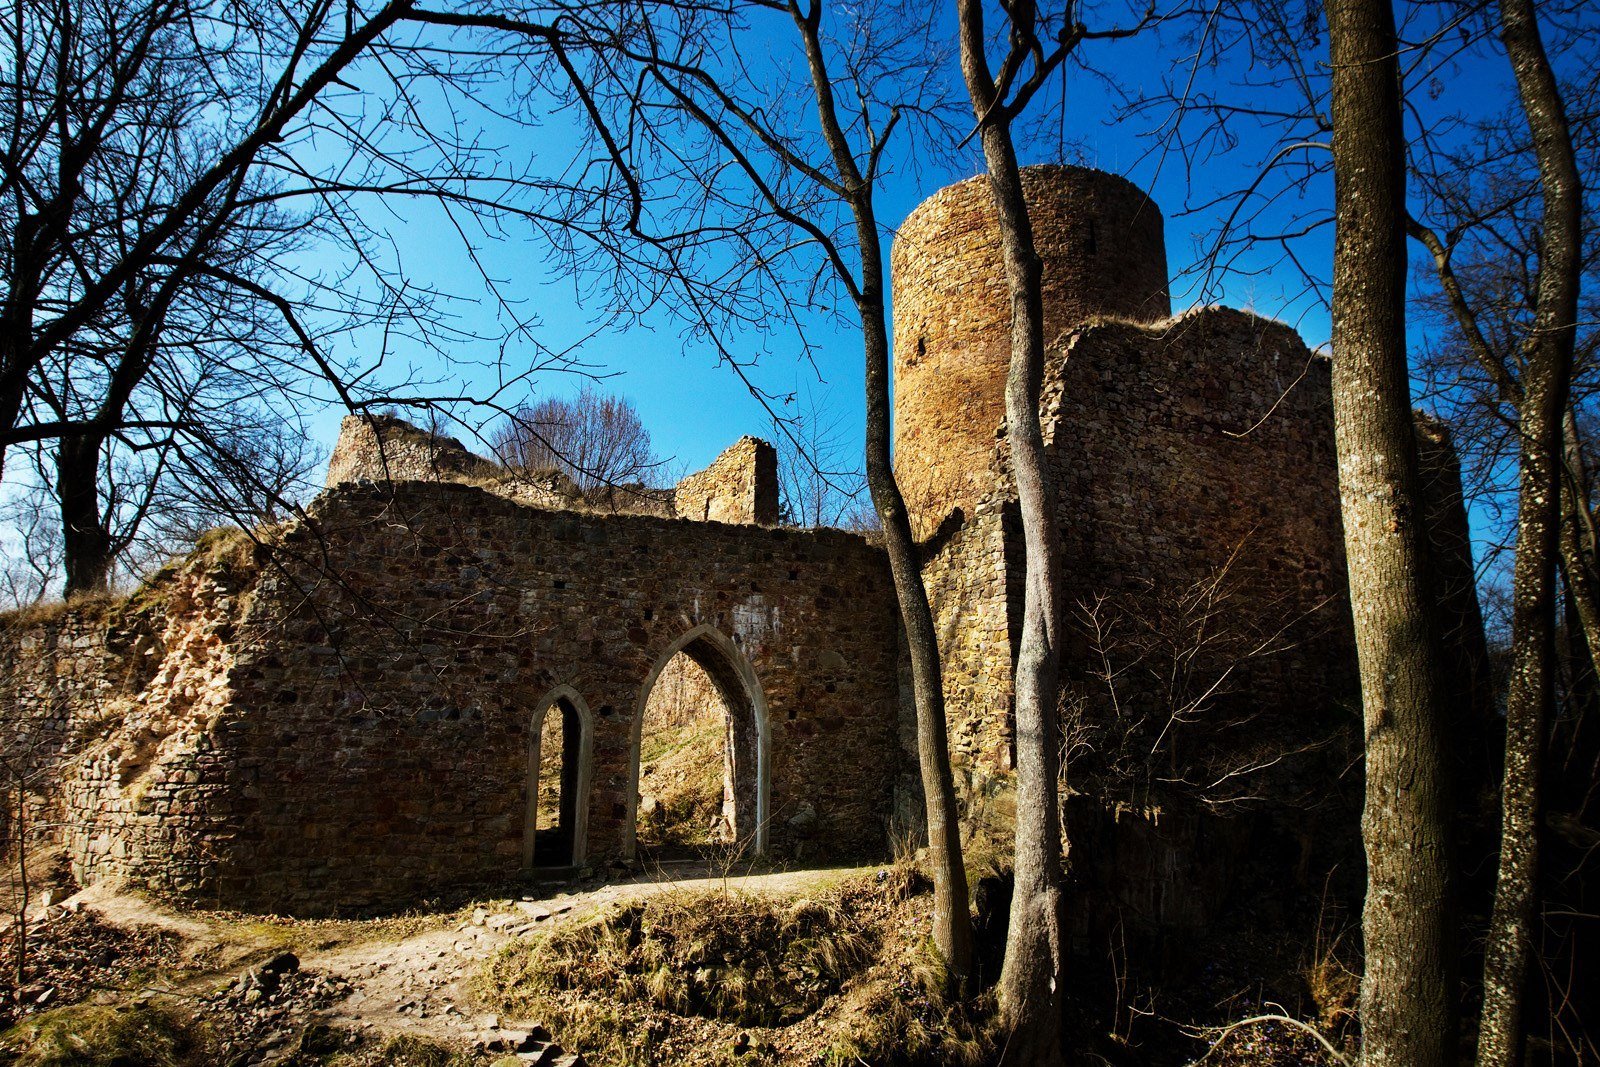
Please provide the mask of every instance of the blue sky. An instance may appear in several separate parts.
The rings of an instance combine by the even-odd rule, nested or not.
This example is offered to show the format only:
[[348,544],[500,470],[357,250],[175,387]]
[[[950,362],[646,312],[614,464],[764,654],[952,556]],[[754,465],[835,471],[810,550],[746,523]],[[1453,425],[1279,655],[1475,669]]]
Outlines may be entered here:
[[[1164,154],[1147,133],[1167,112],[1129,118],[1119,108],[1130,96],[1189,79],[1192,44],[1173,31],[1089,46],[1082,59],[1095,73],[1073,67],[1038,100],[1046,129],[1018,134],[1023,162],[1075,161],[1124,175],[1149,192],[1165,214],[1169,264],[1176,278],[1201,259],[1203,243],[1222,225],[1224,208],[1206,205],[1222,194],[1249,184],[1282,141],[1283,131],[1240,126],[1236,143],[1190,167],[1176,150]],[[669,470],[697,470],[741,434],[775,437],[767,411],[706,345],[686,336],[681,324],[660,313],[627,330],[594,328],[605,308],[579,294],[576,279],[550,276],[543,241],[511,225],[505,237],[479,248],[479,258],[539,315],[538,338],[546,348],[574,350],[590,369],[637,406],[660,454],[674,461]],[[736,339],[735,348],[763,354],[747,373],[767,393],[809,396],[825,405],[855,463],[863,424],[861,342],[850,324],[819,318],[807,328],[815,358],[803,360],[797,346],[768,338]],[[1245,308],[1292,323],[1314,348],[1327,343],[1327,312],[1293,270],[1280,269],[1264,252],[1244,262],[1253,272],[1213,276],[1203,293],[1196,277],[1178,277],[1172,290],[1176,309],[1204,299]],[[1474,118],[1506,105],[1509,74],[1501,57],[1486,53],[1411,72],[1414,104],[1421,116],[1451,112]],[[398,205],[391,233],[406,266],[427,281],[469,296],[482,284],[457,235],[435,207]],[[920,201],[944,185],[976,173],[981,160],[971,144],[964,158],[891,176],[878,193],[879,218],[890,231]],[[506,159],[540,168],[563,167],[573,139],[558,97],[541,128],[493,127]],[[1271,92],[1235,88],[1261,74],[1235,62],[1194,70],[1194,92],[1230,93],[1232,98],[1261,104]],[[401,351],[429,375],[462,379],[481,392],[497,352],[460,352],[448,367],[429,356]],[[1331,209],[1331,182],[1320,180],[1264,211],[1261,226],[1285,226],[1300,213]],[[1331,226],[1297,241],[1296,253],[1309,271],[1326,277],[1332,242]],[[794,44],[781,21],[767,35],[758,30],[751,50],[781,59]],[[576,391],[580,380],[571,372],[547,372],[533,379],[535,392],[562,395]],[[485,304],[456,304],[464,324],[493,334],[493,317]],[[323,449],[331,446],[340,412],[331,408],[312,422]],[[1325,42],[1308,35],[1305,55],[1315,71],[1325,54]],[[528,349],[510,348],[504,363],[514,373],[534,357]],[[358,348],[369,340],[358,334],[345,342]],[[946,74],[956,86],[959,72],[947,62]]]
[[[605,330],[577,350],[596,373],[609,375],[605,387],[628,397],[638,407],[659,452],[694,470],[743,433],[773,437],[769,414],[730,369],[718,366],[712,350],[685,337],[679,323],[659,315],[627,331]],[[1175,273],[1195,262],[1197,240],[1218,225],[1214,213],[1180,216],[1183,208],[1250,180],[1248,149],[1238,151],[1236,160],[1190,175],[1174,155],[1161,164],[1139,122],[1117,121],[1117,95],[1098,77],[1071,69],[1067,73],[1065,122],[1050,122],[1050,134],[1018,138],[1024,162],[1072,161],[1125,175],[1150,192],[1167,215],[1168,256]],[[766,391],[815,396],[852,442],[860,441],[863,418],[860,339],[850,325],[818,318],[807,333],[818,350],[815,360],[801,360],[796,345],[771,347],[748,373]],[[482,249],[480,257],[539,313],[539,338],[546,347],[564,349],[590,335],[601,308],[584,304],[573,279],[547,276],[540,239],[520,236],[514,225],[505,240]],[[458,238],[437,209],[424,205],[399,205],[393,233],[406,265],[428,281],[467,295],[481,284]],[[1294,298],[1289,286],[1267,277],[1221,280],[1222,301],[1300,324],[1311,345],[1326,339],[1326,317],[1312,302]],[[879,217],[891,230],[915,205],[942,186],[977,172],[981,159],[972,145],[963,160],[890,177],[879,192]],[[1129,92],[1139,89],[1138,72],[1154,84],[1182,54],[1179,45],[1151,37],[1095,47],[1086,59],[1098,68],[1115,71]],[[528,155],[557,167],[569,145],[556,114],[539,130],[498,129],[507,156]],[[535,379],[538,391],[564,395],[578,389],[578,378],[569,372],[549,372]],[[331,410],[314,424],[324,447],[331,445],[339,412]],[[457,304],[467,323],[482,315],[482,331],[494,332],[487,307]],[[1062,96],[1059,81],[1039,102],[1056,115]],[[471,378],[473,355],[439,374]],[[1199,296],[1181,284],[1174,289],[1174,304],[1181,308]],[[777,32],[766,43],[777,54],[792,46],[789,35]],[[525,365],[531,354],[511,349],[508,364]],[[344,343],[358,347],[365,341],[359,334]]]

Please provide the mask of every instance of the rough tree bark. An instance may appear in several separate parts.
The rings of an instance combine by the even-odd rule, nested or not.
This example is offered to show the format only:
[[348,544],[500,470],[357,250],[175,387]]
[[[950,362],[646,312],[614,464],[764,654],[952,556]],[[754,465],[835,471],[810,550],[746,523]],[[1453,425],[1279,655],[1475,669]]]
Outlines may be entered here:
[[62,437],[56,448],[56,493],[61,520],[66,598],[107,590],[114,549],[113,542],[101,512],[98,490],[99,456],[103,435]]
[[1443,754],[1444,690],[1408,383],[1405,323],[1405,160],[1396,33],[1391,0],[1331,0],[1327,6],[1331,54],[1336,233],[1332,306],[1334,402],[1341,500],[1362,691],[1366,755],[1366,791],[1362,825],[1369,875],[1363,918],[1365,965],[1361,994],[1363,1061],[1369,1067],[1440,1067],[1454,1060],[1456,1040],[1456,958],[1451,936],[1449,823]]
[[1477,1063],[1482,1067],[1514,1067],[1522,1061],[1522,1009],[1536,913],[1544,744],[1552,704],[1557,560],[1561,549],[1561,464],[1581,268],[1581,186],[1570,130],[1556,79],[1541,39],[1533,0],[1500,0],[1500,29],[1534,145],[1542,196],[1542,232],[1533,329],[1522,346],[1522,402],[1519,412],[1520,461],[1518,535],[1513,580],[1513,649],[1508,691],[1500,853],[1494,905],[1486,944]]
[[821,4],[813,1],[804,11],[792,0],[788,8],[804,42],[810,79],[817,101],[821,128],[843,183],[856,228],[860,255],[860,284],[854,296],[862,326],[865,363],[866,411],[865,471],[870,495],[881,523],[908,647],[916,712],[918,750],[935,893],[932,937],[956,987],[963,987],[972,976],[973,944],[969,889],[964,868],[949,751],[941,665],[935,625],[905,502],[891,464],[890,342],[887,324],[881,233],[875,215],[872,181],[860,171],[835,107],[831,81],[822,48],[820,28]]
[[1044,360],[1041,261],[1036,252],[1007,113],[996,106],[996,83],[986,58],[981,0],[958,0],[962,69],[973,104],[999,222],[1005,271],[1012,307],[1011,352],[1005,390],[1007,435],[1025,545],[1024,617],[1014,672],[1017,787],[1013,893],[1004,966],[998,987],[1001,1015],[1009,1036],[1001,1063],[1046,1064],[1062,1063],[1061,1020],[1065,988],[1062,838],[1058,804],[1059,590],[1061,543],[1038,410]]
[[1565,463],[1561,489],[1561,564],[1566,575],[1569,597],[1576,612],[1591,660],[1600,664],[1600,569],[1596,565],[1597,548],[1590,505],[1591,489],[1574,410],[1570,399],[1563,415]]

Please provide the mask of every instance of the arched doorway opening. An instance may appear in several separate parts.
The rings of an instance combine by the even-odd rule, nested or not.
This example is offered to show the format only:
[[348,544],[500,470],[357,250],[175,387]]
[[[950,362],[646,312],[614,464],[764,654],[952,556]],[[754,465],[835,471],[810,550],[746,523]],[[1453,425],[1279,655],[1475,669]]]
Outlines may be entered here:
[[730,848],[748,856],[766,853],[769,782],[769,736],[766,701],[751,664],[734,642],[710,626],[699,626],[675,642],[654,663],[641,688],[632,737],[627,850],[631,858],[642,848],[664,859]]
[[585,860],[587,845],[588,801],[592,756],[592,719],[586,703],[569,685],[553,689],[538,705],[531,720],[527,776],[522,861],[523,868],[560,868],[580,865]]

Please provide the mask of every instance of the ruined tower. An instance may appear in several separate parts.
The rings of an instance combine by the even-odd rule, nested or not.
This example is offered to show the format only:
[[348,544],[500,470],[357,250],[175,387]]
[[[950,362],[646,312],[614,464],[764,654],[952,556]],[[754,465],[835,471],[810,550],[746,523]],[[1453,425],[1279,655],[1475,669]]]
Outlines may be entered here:
[[[1075,863],[1094,887],[1088,911],[1150,929],[1203,925],[1221,907],[1245,841],[1292,842],[1319,818],[1344,826],[1337,774],[1348,754],[1354,655],[1346,595],[1329,366],[1285,323],[1218,306],[1171,314],[1161,212],[1145,194],[1122,178],[1078,167],[1043,166],[1022,171],[1042,269],[1045,358],[1039,413],[1064,556],[1059,595],[1064,608],[1062,696],[1073,738],[1071,823]],[[1003,439],[1011,309],[986,177],[944,188],[911,213],[893,249],[896,394],[896,465],[924,542],[924,574],[940,634],[953,760],[969,831],[1008,839],[1014,649],[1020,632],[1024,555]],[[1219,827],[1211,813],[1231,808],[1242,781],[1259,808],[1254,822]]]
[[[997,219],[987,178],[981,175],[943,189],[916,208],[901,225],[890,257],[894,295],[895,444],[897,464],[912,509],[923,519],[973,501],[988,473],[997,429],[1004,420],[1004,385],[1010,353],[1011,308],[1003,269]],[[1123,178],[1082,166],[1049,165],[1024,168],[1022,176],[1037,250],[1042,260],[1046,343],[1079,323],[1101,318],[1148,322],[1171,314],[1162,214],[1148,196]]]

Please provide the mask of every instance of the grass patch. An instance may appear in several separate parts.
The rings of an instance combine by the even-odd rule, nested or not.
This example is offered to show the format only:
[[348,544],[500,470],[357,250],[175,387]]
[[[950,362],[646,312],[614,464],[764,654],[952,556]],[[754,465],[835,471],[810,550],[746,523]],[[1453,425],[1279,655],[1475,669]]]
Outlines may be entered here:
[[478,997],[490,1011],[545,1021],[563,1045],[581,1050],[591,1063],[613,1067],[812,1064],[822,1067],[976,1065],[991,1055],[984,1004],[972,1009],[946,998],[944,975],[926,942],[928,884],[912,868],[902,866],[812,891],[808,899],[778,898],[735,892],[680,892],[620,903],[591,920],[503,948],[476,979]]
[[641,740],[641,792],[657,801],[655,811],[638,822],[639,843],[646,847],[675,846],[705,846],[719,843],[713,829],[723,809],[723,755],[726,727],[721,715],[703,717],[675,727],[646,729]]
[[77,1005],[40,1014],[0,1035],[0,1065],[7,1067],[206,1067],[214,1062],[209,1050],[208,1035],[185,1017],[152,1002],[117,1006]]
[[697,1016],[745,1026],[783,1026],[809,1014],[870,960],[877,945],[846,893],[813,900],[783,902],[745,893],[679,894],[616,905],[590,922],[560,930],[531,946],[513,946],[492,962],[489,979],[505,1012],[522,1013],[543,995],[559,992],[605,993],[624,1003],[644,1003],[676,1015]]
[[[356,1050],[340,1052],[323,1061],[326,1067],[473,1067],[487,1062],[472,1054],[426,1038],[413,1035],[398,1035],[381,1041],[366,1043]],[[502,1064],[521,1064],[515,1056],[509,1056],[493,1062],[490,1067],[498,1067]]]
[[996,1048],[992,1026],[993,1004],[989,994],[970,1005],[949,997],[947,973],[929,943],[925,943],[897,966],[883,970],[850,994],[834,1038],[818,1058],[824,1067],[923,1067],[927,1065],[975,1067],[992,1062]]

